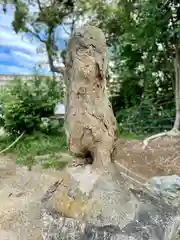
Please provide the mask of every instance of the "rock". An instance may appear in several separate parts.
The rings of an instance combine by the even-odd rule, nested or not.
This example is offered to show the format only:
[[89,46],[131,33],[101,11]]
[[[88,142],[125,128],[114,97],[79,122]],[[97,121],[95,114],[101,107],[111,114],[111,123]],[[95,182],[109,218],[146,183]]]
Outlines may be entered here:
[[130,220],[134,218],[135,208],[136,208],[135,204],[130,197],[129,193],[120,175],[116,176],[111,174],[111,171],[107,170],[100,171],[92,170],[90,166],[86,166],[85,168],[80,167],[78,168],[68,168],[64,171],[64,175],[61,181],[55,183],[46,193],[42,201],[42,210],[46,212],[54,212],[58,214],[58,216],[75,219],[77,221],[81,221],[90,223],[96,226],[102,227],[108,225],[117,226],[120,228],[125,226]]
[[147,189],[142,187],[141,189],[136,189],[131,190],[136,197],[139,202],[135,215],[135,218],[127,224],[123,230],[126,235],[133,236],[137,239],[143,239],[164,240],[177,240],[179,239],[180,219],[180,213],[179,209],[171,204],[165,202],[165,198],[157,197],[157,195],[152,195],[152,192],[147,191]]
[[[65,77],[66,89],[65,128],[68,144],[68,148],[72,156],[83,159],[85,164],[87,158],[92,158],[92,166],[88,166],[77,168],[65,168],[62,179],[54,183],[45,194],[41,202],[41,211],[42,219],[44,224],[43,235],[44,240],[58,240],[62,239],[77,240],[116,240],[134,240],[171,240],[175,240],[176,232],[169,231],[174,221],[179,213],[177,209],[172,208],[163,199],[158,199],[148,192],[145,185],[140,192],[136,191],[130,193],[121,175],[117,171],[117,166],[112,161],[117,135],[116,121],[107,95],[106,86],[107,54],[107,49],[105,37],[102,31],[95,27],[87,25],[76,30],[68,44],[66,59]],[[177,219],[176,226],[180,225]]]
[[176,207],[180,206],[180,177],[176,175],[172,175],[170,176],[164,176],[154,177],[151,179],[144,185],[147,190],[151,192],[151,194],[159,198],[163,198],[166,203],[169,204],[170,204]]
[[118,226],[111,225],[103,226],[96,226],[92,224],[86,222],[80,221],[70,218],[64,218],[62,217],[58,218],[54,218],[50,215],[44,213],[43,215],[43,219],[47,224],[43,232],[43,239],[46,240],[57,240],[61,239],[76,240],[129,240],[128,236],[125,236],[122,232]]
[[142,190],[131,190],[131,195],[124,183],[122,178],[116,171],[116,165],[112,164],[108,170],[94,170],[89,166],[77,168],[66,168],[62,179],[54,184],[46,193],[42,201],[42,214],[44,225],[43,235],[44,239],[53,240],[59,240],[59,235],[68,237],[68,239],[95,240],[105,239],[112,240],[126,240],[130,239],[139,240],[145,240],[149,239],[158,240],[177,239],[170,236],[177,236],[180,225],[180,213],[178,209],[166,203],[163,198],[159,199],[149,193],[145,188]]

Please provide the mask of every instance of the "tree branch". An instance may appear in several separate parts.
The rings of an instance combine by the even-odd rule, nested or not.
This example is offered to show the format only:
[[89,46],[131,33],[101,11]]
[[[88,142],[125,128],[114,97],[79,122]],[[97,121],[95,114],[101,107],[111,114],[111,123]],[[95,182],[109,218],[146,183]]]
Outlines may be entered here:
[[48,47],[47,46],[48,43],[46,43],[48,42],[42,39],[41,38],[38,34],[29,29],[26,29],[27,32],[29,32],[39,40],[43,43],[45,44],[48,57],[48,59],[51,71],[54,72],[59,73],[63,75],[64,75],[65,68],[63,67],[58,67],[54,66],[53,59],[50,52]]
[[65,69],[64,67],[58,67],[54,66],[53,59],[48,49],[47,50],[47,46],[46,46],[48,57],[50,68],[52,72],[60,73],[60,74],[64,75]]
[[145,149],[150,141],[154,140],[158,138],[167,136],[172,137],[180,137],[180,133],[179,130],[178,130],[174,128],[172,128],[172,130],[166,132],[162,132],[151,136],[147,138],[143,141],[143,149]]
[[37,3],[40,11],[42,11],[42,7],[40,2],[41,1],[37,0]]
[[48,58],[51,71],[54,72],[59,73],[63,75],[64,75],[65,69],[62,67],[58,67],[54,66],[52,55],[53,55],[52,48],[53,47],[52,36],[54,29],[53,31],[53,27],[49,27],[51,28],[48,28],[48,38],[45,44],[47,53],[48,54]]
[[46,41],[42,39],[41,38],[37,33],[27,28],[26,27],[25,31],[30,33],[39,40],[43,43],[47,42]]
[[64,32],[70,36],[71,35],[66,29],[62,23],[62,27],[64,31]]

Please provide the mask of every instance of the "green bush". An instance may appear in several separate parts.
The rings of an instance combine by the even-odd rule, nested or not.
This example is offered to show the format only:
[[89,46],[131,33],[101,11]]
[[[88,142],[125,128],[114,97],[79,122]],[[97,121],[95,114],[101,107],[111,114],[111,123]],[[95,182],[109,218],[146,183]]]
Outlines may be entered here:
[[[28,166],[29,170],[34,164],[40,163],[35,160],[35,156],[44,155],[48,154],[50,157],[45,165],[46,166],[42,165],[44,167],[54,167],[57,169],[62,169],[65,164],[61,164],[55,156],[55,153],[64,152],[68,151],[67,150],[66,137],[64,131],[61,131],[61,133],[57,132],[54,134],[52,133],[46,134],[42,132],[34,132],[30,135],[26,134],[22,137],[20,141],[19,141],[9,149],[8,149],[6,153],[10,153],[16,156],[16,163]],[[11,135],[9,136],[5,136],[0,138],[0,151],[2,150],[11,144],[16,138],[16,136]],[[62,163],[62,158],[61,161]]]
[[170,130],[172,128],[174,120],[175,114],[175,110],[173,109],[163,109],[155,107],[145,105],[146,106],[140,105],[142,106],[137,106],[119,111],[116,116],[118,123],[119,129],[118,129],[120,134],[126,133],[128,134],[132,134],[132,133],[143,136],[158,133],[166,130]]
[[16,81],[16,83],[7,87],[6,91],[3,91],[0,97],[1,97],[2,108],[4,116],[4,127],[8,133],[13,134],[18,134],[26,130],[26,133],[30,133],[37,130],[40,130],[42,121],[41,122],[41,118],[46,117],[52,116],[54,111],[55,104],[59,101],[61,101],[63,96],[63,89],[60,83],[47,79],[36,78],[36,80],[32,81]]
[[0,127],[3,127],[5,124],[5,122],[3,114],[0,112]]
[[40,126],[42,132],[47,134],[50,133],[54,134],[59,133],[61,134],[63,130],[64,122],[63,118],[62,121],[61,121],[57,119],[55,119],[43,118],[41,123]]

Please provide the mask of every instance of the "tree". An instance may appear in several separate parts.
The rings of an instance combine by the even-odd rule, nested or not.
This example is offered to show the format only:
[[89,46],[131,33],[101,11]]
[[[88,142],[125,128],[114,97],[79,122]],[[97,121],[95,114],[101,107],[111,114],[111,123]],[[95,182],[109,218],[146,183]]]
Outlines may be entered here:
[[[108,86],[112,95],[117,94],[111,98],[114,109],[117,113],[125,111],[128,107],[128,111],[137,120],[137,115],[131,112],[134,107],[134,113],[138,108],[139,114],[143,121],[146,131],[142,133],[152,133],[149,125],[155,124],[157,115],[158,121],[158,131],[163,131],[164,129],[159,127],[164,120],[161,114],[165,116],[166,109],[171,112],[172,117],[174,113],[170,110],[175,108],[175,104],[172,100],[176,85],[178,87],[177,77],[175,78],[174,62],[178,71],[178,63],[179,33],[179,5],[178,1],[146,0],[148,1],[137,0],[127,1],[113,0],[109,3],[104,0],[93,1],[77,0],[73,2],[74,4],[73,9],[59,21],[67,33],[69,27],[68,35],[72,36],[74,30],[77,25],[77,21],[83,16],[91,15],[90,22],[103,30],[106,36],[110,54],[114,63],[113,72],[116,76],[113,81],[108,81]],[[23,20],[32,26],[32,21],[38,27],[38,35],[43,41],[47,41],[48,33],[48,28],[47,19],[40,22],[36,20],[41,11],[38,11],[33,17],[31,23],[29,18]],[[49,40],[50,49],[48,49],[50,62],[53,70],[60,70],[54,67],[53,61],[57,52],[56,40],[53,32]],[[179,118],[177,113],[176,119],[174,123],[173,132],[171,131],[165,134],[179,133],[174,129],[178,129]],[[45,6],[46,12],[50,13],[48,7],[51,3]],[[167,120],[168,124],[172,124],[172,120]],[[178,107],[178,101],[176,97],[176,105]],[[176,113],[180,110],[176,106]],[[163,102],[169,102],[171,99],[171,103],[166,104]],[[59,24],[54,25],[55,30]],[[57,1],[59,6],[64,6]],[[65,51],[62,54],[64,60]],[[147,122],[145,115],[149,117]],[[156,127],[157,134],[157,125],[153,125]],[[176,86],[176,90],[180,89]]]
[[[52,72],[57,72],[63,74],[63,67],[55,67],[53,63],[53,55],[55,55],[55,50],[58,50],[54,40],[55,34],[56,29],[59,24],[61,24],[65,17],[67,17],[73,10],[73,3],[70,1],[62,1],[56,0],[49,3],[50,4],[43,3],[39,0],[35,0],[30,2],[25,3],[24,1],[18,1],[14,1],[15,9],[14,19],[12,25],[16,33],[23,32],[29,34],[37,39],[44,44],[47,54],[50,68]],[[28,9],[34,5],[38,8],[36,11],[31,13]]]
[[[178,1],[136,1],[125,1],[117,1],[113,6],[106,3],[102,9],[97,5],[97,15],[94,21],[99,26],[107,33],[108,41],[115,63],[114,71],[118,75],[117,80],[120,84],[121,87],[118,96],[119,108],[126,106],[139,105],[138,109],[142,104],[147,103],[149,108],[156,107],[156,104],[162,102],[162,98],[172,98],[173,91],[169,92],[171,88],[173,90],[176,85],[176,96],[178,96],[177,90],[179,89],[176,76],[176,84],[175,83],[175,73],[178,70],[172,71],[173,65],[173,59],[177,60],[179,44],[179,5]],[[176,107],[176,119],[174,124],[173,131],[168,132],[168,134],[178,133],[177,131],[179,123],[178,111],[178,107]],[[129,93],[130,88],[133,94],[128,97]],[[178,106],[179,99],[178,101],[176,97],[176,106]],[[163,89],[161,92],[158,90]]]
[[[75,26],[76,22],[83,16],[86,11],[88,11],[91,6],[92,5],[88,4],[83,0],[74,1],[70,0],[63,1],[61,0],[55,0],[48,3],[43,1],[37,0],[29,1],[25,2],[21,0],[12,0],[11,2],[15,7],[14,21],[13,19],[12,25],[16,33],[21,32],[25,33],[42,43],[41,50],[44,45],[48,58],[48,60],[51,71],[63,74],[64,72],[64,68],[59,66],[58,67],[54,66],[54,62],[53,60],[57,55],[58,46],[57,46],[55,37],[58,26],[62,25],[67,33],[66,26],[70,29],[69,35],[72,36]],[[7,0],[4,0],[4,10],[6,13],[6,8]],[[61,56],[64,61],[65,51],[62,51]],[[37,9],[32,12],[28,10],[33,7]]]
[[103,32],[99,29],[93,26],[83,26],[82,28],[78,29],[68,43],[67,56],[66,77],[65,81],[67,86],[67,98],[65,122],[67,138],[68,140],[68,147],[72,155],[82,158],[83,162],[90,159],[94,166],[107,166],[111,161],[111,155],[113,152],[115,146],[116,134],[116,121],[110,104],[108,99],[106,87],[107,54],[106,41]]
[[[144,146],[146,146],[150,140],[167,135],[168,136],[179,136],[180,134],[180,77],[180,6],[179,1],[173,1],[169,0],[165,2],[160,0],[158,1],[148,1],[144,6],[143,12],[145,16],[145,22],[149,27],[151,23],[156,27],[153,36],[155,41],[161,42],[166,50],[166,54],[169,49],[171,53],[169,57],[174,58],[175,85],[175,95],[176,115],[173,127],[170,131],[157,134],[150,137],[144,140]],[[148,9],[148,17],[146,12]]]

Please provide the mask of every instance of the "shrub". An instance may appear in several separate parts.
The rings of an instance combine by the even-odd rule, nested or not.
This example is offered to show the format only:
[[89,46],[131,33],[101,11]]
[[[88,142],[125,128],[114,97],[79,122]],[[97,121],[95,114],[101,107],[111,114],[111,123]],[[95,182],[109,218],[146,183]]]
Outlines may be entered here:
[[0,127],[3,127],[5,123],[4,118],[3,112],[2,109],[2,105],[0,103]]
[[[23,138],[10,148],[7,151],[7,153],[11,153],[16,156],[16,163],[19,164],[26,165],[29,169],[30,170],[33,165],[38,163],[39,164],[46,163],[45,165],[43,164],[42,166],[47,168],[48,166],[50,167],[54,167],[57,169],[62,169],[65,164],[58,163],[60,162],[58,161],[62,162],[63,159],[59,159],[59,158],[59,154],[55,154],[61,152],[66,152],[67,148],[65,132],[61,130],[61,133],[57,132],[56,133],[56,134],[51,133],[49,134],[48,135],[42,132],[34,132],[33,134],[29,135],[24,135]],[[16,138],[16,136],[5,136],[0,138],[0,151],[2,150],[11,144]],[[40,155],[49,155],[48,159],[47,160],[49,161],[40,161],[44,159],[42,158],[36,159],[35,156],[39,156]],[[66,161],[66,159],[63,160]]]
[[41,118],[48,117],[53,115],[55,105],[58,101],[62,100],[63,94],[63,89],[61,84],[57,82],[47,79],[36,78],[36,81],[16,81],[16,83],[7,87],[6,91],[3,91],[3,94],[1,94],[1,98],[2,106],[4,117],[4,129],[11,134],[18,134],[24,131],[27,133],[31,133],[31,132],[36,130],[40,130],[41,126]]
[[120,134],[125,133],[130,134],[128,133],[133,133],[144,136],[147,135],[161,132],[166,130],[170,130],[172,128],[174,120],[175,113],[175,109],[163,109],[155,107],[149,106],[145,106],[141,105],[143,106],[137,106],[119,111],[116,116],[117,117],[119,129],[118,129]]

